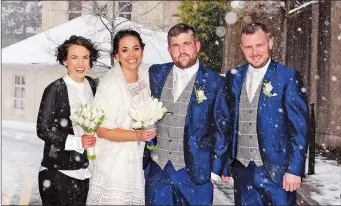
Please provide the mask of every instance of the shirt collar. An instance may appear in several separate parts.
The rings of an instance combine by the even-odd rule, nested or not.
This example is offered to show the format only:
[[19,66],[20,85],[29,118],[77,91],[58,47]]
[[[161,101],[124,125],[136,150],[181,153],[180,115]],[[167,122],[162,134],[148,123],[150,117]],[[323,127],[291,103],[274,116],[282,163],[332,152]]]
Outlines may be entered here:
[[65,82],[67,84],[79,87],[82,87],[83,86],[86,79],[85,77],[84,80],[84,81],[80,83],[75,81],[67,74],[63,77],[63,79]]
[[199,60],[197,60],[195,64],[190,67],[186,69],[182,69],[178,68],[174,63],[173,71],[176,73],[181,75],[182,74],[186,74],[186,76],[192,76],[198,71],[199,67]]
[[249,63],[248,72],[255,72],[263,73],[265,74],[269,65],[271,61],[271,58],[269,58],[269,59],[265,65],[261,68],[255,69],[257,68],[255,68],[251,65]]

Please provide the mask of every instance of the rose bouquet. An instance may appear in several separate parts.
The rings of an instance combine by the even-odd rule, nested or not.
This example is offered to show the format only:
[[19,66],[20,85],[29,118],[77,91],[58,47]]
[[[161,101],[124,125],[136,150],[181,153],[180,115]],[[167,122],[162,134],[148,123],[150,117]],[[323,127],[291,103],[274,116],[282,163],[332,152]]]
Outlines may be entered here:
[[[79,125],[83,130],[86,134],[93,135],[96,130],[102,123],[104,119],[104,111],[99,107],[92,107],[87,104],[83,104],[74,114],[72,114],[70,118],[74,126],[75,125]],[[89,160],[94,160],[96,159],[95,150],[95,146],[86,149],[87,151],[87,156]]]
[[[172,113],[165,107],[164,107],[162,102],[161,102],[157,99],[153,97],[151,97],[147,99],[147,100],[140,103],[134,107],[129,111],[129,114],[133,121],[133,128],[136,129],[145,129],[156,128],[156,123],[164,117],[166,113]],[[158,148],[156,137],[150,141],[146,143],[149,150],[154,150]]]

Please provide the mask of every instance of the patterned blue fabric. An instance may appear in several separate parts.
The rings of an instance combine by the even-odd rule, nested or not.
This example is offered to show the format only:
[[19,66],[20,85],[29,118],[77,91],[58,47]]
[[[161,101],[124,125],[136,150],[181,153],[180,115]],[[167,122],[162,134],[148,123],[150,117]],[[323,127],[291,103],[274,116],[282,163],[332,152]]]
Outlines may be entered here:
[[[278,63],[271,61],[262,83],[271,83],[273,87],[271,93],[277,95],[269,97],[265,96],[262,89],[259,98],[259,102],[257,112],[257,131],[259,148],[266,173],[273,182],[281,189],[283,182],[283,176],[286,172],[294,175],[303,177],[308,143],[308,113],[307,98],[300,73],[292,69]],[[233,123],[233,129],[231,138],[234,143],[230,159],[225,164],[223,175],[230,176],[231,168],[231,160],[236,157],[237,148],[236,145],[238,129],[239,101],[242,87],[248,67],[248,65],[244,65],[234,70],[228,71],[226,75],[228,88],[230,88],[227,97]]]
[[212,204],[213,198],[213,185],[210,181],[205,184],[197,185],[191,181],[185,168],[176,171],[172,165],[171,161],[168,161],[163,171],[157,164],[153,162],[149,164],[145,171],[146,177],[145,187],[146,195],[145,204],[148,205],[208,205]]
[[[187,174],[192,183],[196,185],[205,185],[210,182],[211,172],[221,176],[224,159],[230,155],[226,155],[229,145],[232,146],[231,141],[229,140],[231,128],[229,128],[229,122],[230,120],[228,108],[226,102],[226,82],[223,77],[212,71],[205,68],[200,64],[199,69],[196,75],[194,86],[203,90],[208,99],[199,104],[197,103],[195,93],[193,88],[187,111],[184,133],[184,156]],[[152,65],[149,71],[151,95],[159,99],[166,79],[174,64],[169,62],[168,64]],[[144,169],[152,162],[149,151],[145,148],[144,161]],[[146,193],[147,196],[151,194]]]
[[253,161],[250,162],[247,168],[238,161],[232,169],[232,176],[234,180],[235,201],[235,205],[256,205],[260,206],[265,205],[296,205],[296,192],[287,192],[273,182],[263,166],[258,167]]

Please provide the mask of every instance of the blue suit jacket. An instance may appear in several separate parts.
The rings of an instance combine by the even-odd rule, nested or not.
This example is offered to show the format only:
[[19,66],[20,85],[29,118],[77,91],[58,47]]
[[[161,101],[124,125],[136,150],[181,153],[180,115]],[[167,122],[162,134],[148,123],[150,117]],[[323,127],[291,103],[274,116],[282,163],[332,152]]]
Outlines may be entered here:
[[[264,166],[272,180],[276,182],[278,185],[282,185],[283,179],[283,175],[287,172],[299,176],[303,176],[308,142],[308,109],[306,93],[303,87],[302,79],[299,72],[273,61],[271,61],[262,83],[267,83],[271,81],[273,87],[272,94],[276,93],[277,96],[266,97],[262,89],[259,97],[259,101],[257,113],[257,130],[259,149]],[[229,171],[232,159],[236,157],[237,147],[239,104],[241,91],[248,67],[248,63],[233,70],[228,71],[226,75],[227,84],[229,89],[227,97],[233,123],[232,140],[235,144],[230,151],[229,161],[227,161],[224,170],[223,175],[230,176]]]
[[[223,167],[224,158],[226,157],[225,153],[228,147],[228,140],[230,129],[228,128],[229,114],[226,102],[226,87],[224,77],[208,69],[206,69],[200,64],[195,81],[194,86],[203,90],[208,99],[199,104],[197,103],[195,93],[193,89],[187,111],[186,119],[184,127],[184,136],[183,140],[184,150],[184,158],[189,177],[196,184],[206,184],[210,179],[211,172],[220,175]],[[174,64],[172,63],[166,63],[168,64],[154,65],[151,66],[149,72],[151,93],[153,97],[160,99],[163,88],[168,75]],[[144,163],[144,169],[152,161],[149,150],[145,148]]]

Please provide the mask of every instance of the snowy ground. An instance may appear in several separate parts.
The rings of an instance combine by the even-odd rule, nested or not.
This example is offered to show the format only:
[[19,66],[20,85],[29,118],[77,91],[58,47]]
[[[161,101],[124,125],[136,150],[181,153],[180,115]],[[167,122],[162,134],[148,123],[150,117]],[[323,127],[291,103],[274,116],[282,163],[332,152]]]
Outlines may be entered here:
[[315,173],[317,174],[311,175],[307,175],[305,180],[303,189],[309,190],[309,193],[306,195],[309,195],[311,199],[315,201],[321,205],[341,205],[341,166],[334,160],[329,160],[326,158],[321,156],[317,156],[315,160]]
[[[27,123],[8,121],[2,121],[2,186],[1,190],[2,194],[2,205],[35,204],[41,204],[39,193],[37,176],[43,151],[43,142],[36,135],[34,123]],[[300,193],[307,198],[311,199],[320,205],[341,205],[340,191],[341,183],[341,166],[334,160],[329,160],[319,155],[316,159],[315,169],[316,175],[307,175]],[[233,180],[227,184],[220,182],[215,186],[214,199],[214,205],[234,205],[233,194]]]
[[[39,194],[38,183],[38,176],[39,168],[42,157],[44,143],[36,135],[35,128],[35,124],[27,123],[8,121],[2,121],[2,186],[1,190],[2,194],[2,205],[42,205]],[[216,185],[214,195],[214,205],[233,205],[233,196],[226,196],[227,191],[221,192]],[[231,183],[227,184],[219,183],[219,187],[221,187],[225,190],[233,188]]]

